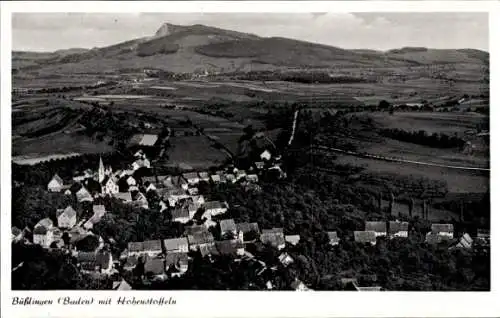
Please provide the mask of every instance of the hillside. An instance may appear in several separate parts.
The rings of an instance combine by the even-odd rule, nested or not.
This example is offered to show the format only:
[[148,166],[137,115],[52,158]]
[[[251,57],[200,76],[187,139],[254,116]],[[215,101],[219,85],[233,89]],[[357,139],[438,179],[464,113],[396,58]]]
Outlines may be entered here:
[[455,50],[441,50],[422,48],[406,48],[390,50],[385,52],[372,50],[348,50],[326,45],[278,37],[260,37],[255,35],[201,25],[182,26],[165,23],[151,36],[132,40],[101,48],[60,50],[50,53],[22,52],[13,52],[12,58],[13,68],[19,72],[36,70],[40,75],[57,72],[61,74],[93,72],[112,72],[123,69],[157,68],[175,72],[192,72],[198,69],[207,69],[227,73],[238,71],[286,69],[293,68],[386,68],[420,66],[440,64],[466,64],[481,67],[487,66],[489,62],[489,53],[471,49]]

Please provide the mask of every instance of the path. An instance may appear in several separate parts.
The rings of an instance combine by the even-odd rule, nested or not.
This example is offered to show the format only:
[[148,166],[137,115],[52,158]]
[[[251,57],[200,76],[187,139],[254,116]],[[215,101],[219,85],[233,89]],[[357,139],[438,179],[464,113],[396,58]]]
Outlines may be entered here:
[[292,127],[292,131],[288,144],[289,147],[293,141],[295,133],[297,120],[299,111],[300,110],[296,110],[294,113],[294,117]]
[[388,157],[356,152],[318,145],[319,146],[313,146],[310,148],[318,148],[324,150],[333,151],[355,156],[368,158],[387,161],[395,162],[406,163],[421,165],[439,167],[453,169],[467,170],[484,171],[490,171],[490,168],[473,167],[459,166],[449,165],[434,163],[417,161],[404,159],[402,158]]

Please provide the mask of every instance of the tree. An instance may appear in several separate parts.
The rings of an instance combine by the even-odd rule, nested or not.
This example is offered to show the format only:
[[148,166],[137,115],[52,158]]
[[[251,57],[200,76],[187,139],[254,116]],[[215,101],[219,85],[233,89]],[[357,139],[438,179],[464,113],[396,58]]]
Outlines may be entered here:
[[388,101],[384,100],[381,100],[378,105],[379,108],[382,109],[388,109],[391,105]]
[[92,252],[96,250],[98,248],[99,244],[99,238],[95,235],[87,235],[82,239],[75,244],[77,249],[81,251],[88,252]]

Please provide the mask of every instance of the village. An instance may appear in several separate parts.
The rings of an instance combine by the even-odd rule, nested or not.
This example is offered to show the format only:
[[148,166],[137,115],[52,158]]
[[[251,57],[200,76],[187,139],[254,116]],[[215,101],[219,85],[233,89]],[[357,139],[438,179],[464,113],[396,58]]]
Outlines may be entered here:
[[[63,180],[56,173],[48,183],[46,191],[72,196],[80,203],[91,206],[91,213],[81,218],[72,206],[60,206],[56,212],[56,219],[46,218],[39,220],[33,229],[12,227],[12,240],[17,243],[38,245],[49,251],[62,251],[75,257],[80,271],[94,275],[119,277],[122,272],[139,272],[144,282],[168,280],[173,277],[181,277],[188,271],[192,253],[200,253],[202,257],[210,258],[220,255],[232,256],[236,262],[244,259],[259,262],[261,274],[268,266],[248,251],[248,246],[258,242],[278,250],[280,262],[284,268],[293,263],[294,259],[287,251],[287,247],[297,245],[302,238],[297,233],[284,233],[283,228],[261,228],[257,222],[236,223],[234,219],[224,217],[229,208],[228,203],[214,200],[199,193],[199,185],[215,187],[221,184],[237,184],[249,191],[260,191],[259,179],[265,171],[273,171],[278,178],[285,178],[286,174],[281,167],[281,156],[266,150],[261,153],[259,161],[254,162],[247,171],[230,165],[213,173],[206,171],[194,171],[173,175],[155,175],[151,161],[143,150],[139,149],[134,155],[135,160],[131,162],[128,169],[116,170],[100,158],[97,169],[91,167],[71,180]],[[114,214],[101,203],[103,199],[113,199],[136,209],[147,210],[150,206],[151,197],[158,198],[160,213],[170,215],[171,221],[184,225],[184,235],[140,242],[128,242],[128,247],[118,255],[113,255],[109,247],[115,243],[112,238],[105,240],[93,233],[93,227],[101,221],[106,214]],[[489,231],[479,229],[474,239],[467,233],[455,233],[454,224],[436,224],[432,225],[425,238],[426,244],[448,244],[450,249],[469,249],[489,245]],[[362,245],[376,245],[379,239],[407,239],[411,232],[410,223],[405,221],[378,221],[366,220],[364,229],[354,231],[354,241]],[[345,290],[374,291],[384,290],[379,286],[360,286],[355,279],[347,277],[341,281]],[[98,242],[94,251],[82,251],[77,248],[78,242],[93,236]],[[328,231],[329,245],[334,249],[342,239],[336,231]],[[312,290],[296,277],[289,289],[300,291]],[[131,289],[130,284],[123,278],[117,280],[112,286],[118,290]],[[265,286],[269,290],[275,289],[270,279]],[[14,271],[23,264],[13,264]],[[422,211],[426,216],[425,202]]]

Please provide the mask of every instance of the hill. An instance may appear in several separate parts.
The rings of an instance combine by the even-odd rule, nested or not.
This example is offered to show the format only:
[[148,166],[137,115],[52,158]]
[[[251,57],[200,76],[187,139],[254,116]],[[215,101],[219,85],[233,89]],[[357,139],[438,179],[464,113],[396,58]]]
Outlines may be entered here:
[[23,52],[12,52],[13,68],[18,71],[35,70],[41,75],[45,73],[60,73],[113,72],[122,69],[131,69],[156,68],[176,72],[191,72],[201,69],[208,69],[218,72],[227,73],[251,70],[275,70],[305,68],[335,69],[340,68],[386,68],[441,64],[469,64],[481,67],[489,64],[489,54],[483,51],[467,49],[457,50],[440,50],[424,48],[406,48],[390,50],[385,52],[372,50],[348,50],[326,45],[278,37],[261,37],[251,34],[222,29],[203,25],[182,26],[165,23],[151,36],[132,40],[101,48],[61,50],[49,53]]

